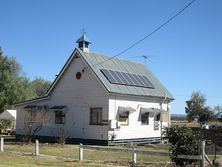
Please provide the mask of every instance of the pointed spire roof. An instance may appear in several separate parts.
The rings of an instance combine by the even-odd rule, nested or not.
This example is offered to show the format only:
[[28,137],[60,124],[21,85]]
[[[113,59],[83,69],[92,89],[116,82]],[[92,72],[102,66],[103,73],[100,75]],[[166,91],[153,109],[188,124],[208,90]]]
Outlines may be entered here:
[[90,40],[87,38],[85,34],[81,36],[76,42],[77,43],[83,42],[87,42],[87,43],[91,44]]

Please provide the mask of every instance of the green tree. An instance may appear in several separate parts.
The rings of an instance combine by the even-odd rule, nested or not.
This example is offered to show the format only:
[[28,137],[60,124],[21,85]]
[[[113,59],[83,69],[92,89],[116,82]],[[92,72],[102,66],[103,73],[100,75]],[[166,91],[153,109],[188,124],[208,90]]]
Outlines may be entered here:
[[37,80],[31,81],[22,73],[21,67],[16,61],[13,57],[11,57],[5,56],[0,47],[0,113],[4,111],[5,109],[14,108],[13,104],[23,101],[35,98],[41,96],[43,96],[47,89],[49,88],[50,82],[40,78],[35,79]]
[[51,82],[43,79],[44,78],[39,77],[37,78],[30,83],[31,84],[31,88],[33,92],[33,98],[44,96],[46,92],[49,88],[51,84]]
[[215,120],[218,120],[222,122],[222,106],[218,105],[214,107],[214,112],[215,116],[214,114]]
[[203,122],[211,120],[213,115],[213,111],[211,111],[210,107],[206,106],[206,99],[204,95],[200,92],[193,92],[191,96],[191,99],[187,101],[186,102],[185,112],[187,113],[187,117],[188,121],[191,121],[195,119],[197,117],[199,122]]
[[172,153],[171,159],[177,166],[181,166],[183,167],[189,164],[191,164],[198,161],[198,160],[181,159],[177,158],[177,155],[197,155],[198,153],[198,145],[200,141],[200,138],[198,134],[194,133],[191,129],[186,127],[173,126],[169,128],[166,128],[165,132],[166,140],[167,138],[170,144],[170,150]]
[[8,56],[4,55],[0,48],[0,112],[4,111],[4,109],[11,108],[13,108],[13,104],[19,101],[19,100],[23,100],[29,98],[29,97],[26,90],[27,89],[29,88],[24,85],[28,83],[28,79],[21,75],[21,68],[14,58],[9,58]]

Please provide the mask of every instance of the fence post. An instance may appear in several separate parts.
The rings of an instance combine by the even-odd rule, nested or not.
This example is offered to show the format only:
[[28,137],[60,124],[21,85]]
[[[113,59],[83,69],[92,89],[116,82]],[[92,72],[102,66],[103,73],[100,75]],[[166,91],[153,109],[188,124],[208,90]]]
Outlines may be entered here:
[[137,157],[136,152],[136,150],[133,146],[132,153],[132,167],[135,167],[136,163],[136,155]]
[[83,144],[80,143],[79,146],[79,160],[82,161],[83,159]]
[[201,154],[202,158],[201,163],[201,167],[205,167],[205,141],[202,141],[201,144]]
[[0,152],[3,152],[4,150],[4,139],[5,138],[1,137],[0,150]]
[[35,156],[39,156],[39,140],[36,139],[35,142]]

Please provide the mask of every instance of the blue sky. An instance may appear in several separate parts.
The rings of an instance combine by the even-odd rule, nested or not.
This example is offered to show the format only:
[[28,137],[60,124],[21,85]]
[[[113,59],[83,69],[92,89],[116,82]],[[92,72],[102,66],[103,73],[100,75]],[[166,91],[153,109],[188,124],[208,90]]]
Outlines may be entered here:
[[[112,56],[117,54],[148,34],[190,2],[192,0],[171,0],[167,1],[159,0],[105,0],[87,0],[83,1],[65,0],[61,1],[57,0],[22,0],[18,1],[14,0],[0,0],[0,45],[5,53],[10,56],[14,56],[21,65],[24,72],[29,78],[33,79],[38,76],[48,80],[53,81],[56,73],[58,73],[76,46],[75,42],[81,35],[81,29],[84,28],[87,32],[87,36],[92,42],[90,50],[94,52]],[[144,63],[143,55],[148,56],[147,65],[173,95],[176,99],[172,104],[172,113],[184,113],[185,101],[189,99],[192,91],[200,91],[206,95],[208,106],[222,105],[222,74],[221,76],[222,69],[221,65],[222,59],[222,1],[218,0],[198,0],[174,20],[168,24],[163,28],[132,49],[120,56],[120,58]]]

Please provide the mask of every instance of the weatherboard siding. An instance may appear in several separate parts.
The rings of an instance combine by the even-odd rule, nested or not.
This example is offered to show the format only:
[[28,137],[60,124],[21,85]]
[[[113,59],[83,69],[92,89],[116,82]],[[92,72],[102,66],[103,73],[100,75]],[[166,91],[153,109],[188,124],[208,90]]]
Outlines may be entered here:
[[[102,60],[106,58],[92,54],[84,54],[77,49],[71,57],[56,80],[45,98],[17,105],[18,116],[17,123],[17,134],[24,134],[24,107],[27,105],[48,105],[49,107],[61,105],[64,105],[68,108],[64,109],[66,113],[65,124],[55,124],[55,113],[52,109],[48,111],[48,115],[49,119],[47,123],[37,135],[44,136],[58,137],[61,129],[64,129],[65,137],[84,139],[106,140],[110,140],[111,134],[116,133],[116,139],[127,139],[144,138],[161,137],[160,127],[159,130],[154,130],[154,117],[149,117],[149,125],[141,125],[140,112],[141,106],[148,108],[157,108],[165,110],[163,121],[162,126],[169,126],[169,103],[172,97],[152,74],[146,72],[144,67],[139,64],[135,64],[127,61],[111,60],[109,63],[94,65]],[[157,89],[150,89],[138,87],[114,84],[111,84],[99,70],[105,68],[112,69],[130,73],[132,69],[137,69],[137,74],[145,75],[149,78]],[[108,124],[104,125],[90,125],[90,108],[102,108],[102,119],[107,123],[111,120],[117,120],[117,115],[118,107],[125,107],[133,107],[136,111],[129,115],[129,125],[120,127],[120,129],[111,130]],[[76,73],[80,71],[82,75],[80,79],[76,79]],[[130,68],[131,66],[135,68]]]
[[[86,67],[86,65],[81,58],[74,58],[54,88],[51,93],[49,100],[32,103],[30,105],[47,105],[51,106],[58,105],[63,105],[67,106],[66,110],[66,119],[64,125],[59,124],[55,124],[55,115],[53,110],[49,110],[49,114],[52,121],[37,134],[43,136],[58,136],[60,128],[65,129],[65,133],[68,137],[89,139],[106,140],[108,139],[108,125],[101,126],[97,125],[89,125],[90,117],[90,108],[95,107],[102,107],[103,111],[102,116],[104,120],[108,120],[108,94],[92,72],[90,68]],[[24,134],[23,129],[24,129],[22,124],[24,124],[22,118],[24,111],[23,107],[30,104],[25,105],[17,107],[19,113],[18,116],[18,125],[17,123],[18,134]],[[84,69],[81,79],[77,80],[76,77],[76,73],[82,71]]]
[[[123,106],[127,107],[131,107],[137,111],[135,111],[129,114],[129,124],[126,126],[120,126],[120,129],[111,130],[109,131],[110,137],[114,132],[116,135],[116,140],[121,139],[126,139],[143,138],[160,137],[161,135],[161,130],[154,130],[154,117],[149,117],[149,125],[141,125],[140,109],[142,106],[146,108],[161,108],[161,106],[163,110],[167,111],[167,104],[156,102],[151,102],[147,99],[148,100],[136,100],[132,98],[121,98],[117,96],[111,96],[109,100],[109,120],[113,120],[117,119],[118,106],[119,107],[123,107]],[[167,126],[168,126],[168,118],[169,112],[165,112],[164,114],[164,118],[162,123],[162,127]],[[159,124],[160,126],[160,121]]]

